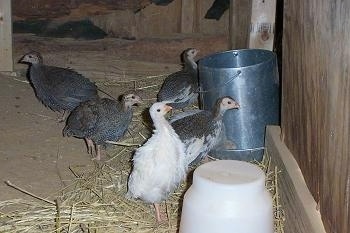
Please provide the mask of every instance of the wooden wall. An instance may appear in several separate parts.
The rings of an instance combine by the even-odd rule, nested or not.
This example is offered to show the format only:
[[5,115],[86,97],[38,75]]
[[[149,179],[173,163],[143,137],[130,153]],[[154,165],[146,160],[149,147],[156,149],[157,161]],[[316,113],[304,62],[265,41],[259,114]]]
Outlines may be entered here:
[[97,0],[12,0],[13,4],[13,8],[12,12],[15,20],[20,19],[51,19],[67,17],[78,17],[109,13],[113,10],[130,10],[135,11],[143,8],[152,3],[150,0],[103,0],[105,1]]
[[319,205],[325,228],[330,233],[343,233],[350,232],[350,116],[350,1],[334,0],[284,0],[283,62],[282,89],[282,138],[298,162],[301,168],[308,186]]
[[[108,30],[113,32],[120,31],[120,27],[123,26],[129,29],[134,29],[129,34],[137,38],[151,37],[168,36],[177,33],[198,33],[208,35],[229,35],[228,25],[229,27],[229,10],[226,11],[219,20],[213,20],[205,19],[204,17],[214,0],[175,0],[167,6],[159,6],[152,4],[139,11],[135,14],[132,12],[125,17],[125,13],[120,12],[107,14],[103,16],[91,16],[93,22],[104,29],[105,25],[109,26]],[[99,17],[99,21],[95,19]],[[121,24],[117,22],[122,22]]]
[[14,20],[45,20],[49,19],[58,24],[62,22],[85,19],[88,18],[92,20],[94,24],[100,27],[112,36],[118,37],[137,38],[167,36],[177,33],[198,33],[210,35],[228,35],[229,15],[228,9],[219,20],[213,20],[205,19],[204,17],[214,0],[175,0],[166,6],[159,6],[152,4],[150,0],[110,0],[106,1],[88,0],[13,0],[14,4],[13,11]]

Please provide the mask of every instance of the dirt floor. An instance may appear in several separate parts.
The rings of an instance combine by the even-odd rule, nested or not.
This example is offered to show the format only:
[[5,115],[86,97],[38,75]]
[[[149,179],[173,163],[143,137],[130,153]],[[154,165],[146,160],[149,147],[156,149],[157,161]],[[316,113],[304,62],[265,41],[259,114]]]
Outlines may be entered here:
[[[0,150],[0,176],[2,181],[8,180],[14,184],[31,192],[44,197],[63,186],[62,181],[68,180],[72,178],[67,166],[74,164],[87,164],[91,162],[82,141],[71,138],[64,138],[61,133],[64,123],[57,123],[56,119],[57,114],[44,107],[36,98],[31,87],[28,83],[18,81],[12,77],[1,75],[0,78],[1,96],[0,103],[1,120],[0,127],[1,131],[0,138],[1,143]],[[8,186],[4,182],[0,182],[0,200],[12,199],[27,196],[22,193]]]
[[[68,166],[92,164],[91,158],[86,152],[84,141],[73,138],[67,138],[62,136],[63,123],[57,123],[57,114],[46,108],[37,100],[32,89],[25,76],[26,66],[15,63],[15,72],[10,74],[6,73],[0,74],[0,114],[1,118],[0,125],[0,179],[0,200],[4,200],[16,198],[29,198],[31,197],[7,185],[4,181],[8,181],[17,186],[42,197],[48,196],[61,188],[74,178]],[[14,34],[15,62],[19,59],[21,55],[30,50],[37,50],[43,54],[45,63],[65,67],[72,67],[96,82],[103,89],[115,96],[120,95],[125,88],[122,84],[115,84],[115,81],[124,81],[129,84],[139,85],[136,80],[140,77],[163,75],[178,70],[180,61],[179,54],[187,47],[200,48],[200,58],[213,52],[225,50],[227,46],[227,38],[222,36],[212,37],[201,37],[197,36],[187,37],[176,35],[173,39],[163,38],[135,41],[129,41],[109,38],[97,41],[78,41],[70,39],[54,39],[40,38],[27,34]]]

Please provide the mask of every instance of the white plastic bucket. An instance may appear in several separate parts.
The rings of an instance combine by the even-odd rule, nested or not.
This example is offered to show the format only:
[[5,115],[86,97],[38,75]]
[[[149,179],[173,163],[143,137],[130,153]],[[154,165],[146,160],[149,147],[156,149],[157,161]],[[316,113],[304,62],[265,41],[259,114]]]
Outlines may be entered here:
[[274,233],[272,199],[270,194],[265,187],[265,176],[262,170],[257,166],[247,162],[231,160],[219,160],[200,165],[194,172],[192,185],[185,194],[184,198],[179,233]]

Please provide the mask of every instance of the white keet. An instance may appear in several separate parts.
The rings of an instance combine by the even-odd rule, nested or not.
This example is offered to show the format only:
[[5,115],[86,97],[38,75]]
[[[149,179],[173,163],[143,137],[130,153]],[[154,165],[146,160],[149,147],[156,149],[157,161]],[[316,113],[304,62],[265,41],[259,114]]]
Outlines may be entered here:
[[185,160],[185,147],[179,137],[164,116],[172,108],[164,103],[159,102],[152,105],[150,109],[150,114],[154,124],[154,129],[153,134],[144,145],[136,150],[133,159],[133,169],[128,182],[128,190],[127,197],[138,198],[146,202],[154,204],[156,211],[156,217],[158,222],[163,221],[159,211],[159,203],[167,199],[168,196],[177,188],[181,181],[185,178],[187,167]]

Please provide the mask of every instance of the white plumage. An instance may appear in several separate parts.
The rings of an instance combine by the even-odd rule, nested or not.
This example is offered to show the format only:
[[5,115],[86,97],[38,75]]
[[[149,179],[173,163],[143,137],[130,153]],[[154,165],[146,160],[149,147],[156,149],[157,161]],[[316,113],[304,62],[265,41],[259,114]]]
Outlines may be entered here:
[[185,147],[181,140],[164,116],[172,107],[160,102],[152,105],[150,109],[150,114],[155,128],[152,137],[141,147],[137,149],[133,158],[133,169],[128,182],[128,190],[127,197],[138,198],[146,202],[155,204],[157,221],[161,221],[158,203],[166,199],[170,193],[174,191],[174,190],[185,177],[187,169],[187,166],[185,160]]

